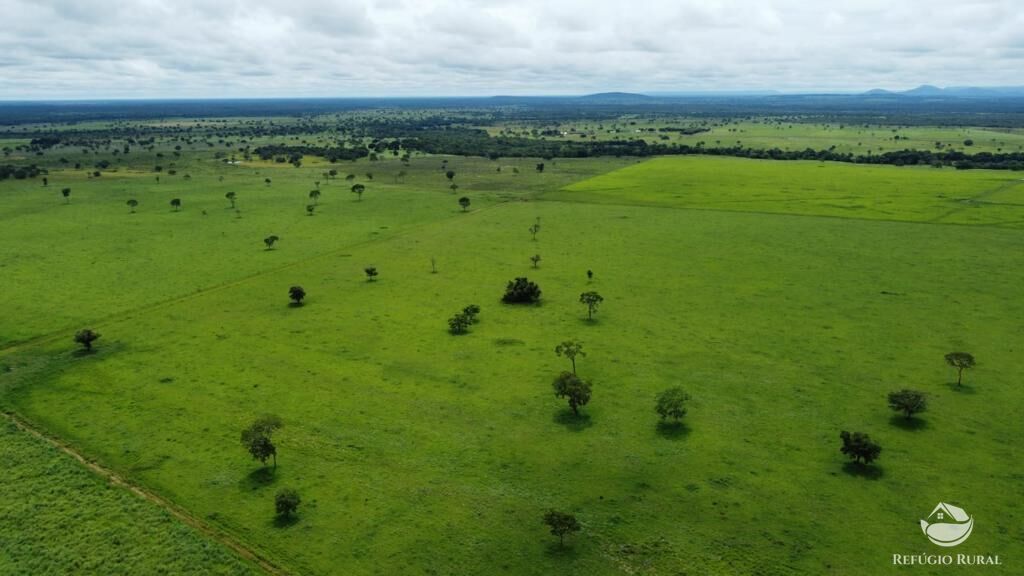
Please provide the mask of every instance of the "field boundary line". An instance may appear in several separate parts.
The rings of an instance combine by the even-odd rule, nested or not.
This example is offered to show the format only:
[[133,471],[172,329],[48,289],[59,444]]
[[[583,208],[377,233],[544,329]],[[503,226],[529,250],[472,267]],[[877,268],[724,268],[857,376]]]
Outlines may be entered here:
[[158,494],[128,480],[116,472],[88,458],[73,447],[60,439],[47,433],[13,412],[3,412],[4,417],[22,431],[42,441],[74,459],[92,473],[106,480],[111,484],[124,489],[158,506],[175,518],[198,531],[204,536],[230,549],[237,555],[260,567],[264,572],[277,576],[287,576],[295,573],[285,569],[279,564],[255,549],[250,547],[234,536],[203,521],[186,510]]

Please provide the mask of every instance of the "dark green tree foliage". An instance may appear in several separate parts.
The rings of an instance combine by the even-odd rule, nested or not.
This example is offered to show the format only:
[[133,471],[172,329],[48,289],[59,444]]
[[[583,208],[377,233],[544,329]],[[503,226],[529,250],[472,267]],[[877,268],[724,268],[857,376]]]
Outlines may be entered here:
[[137,205],[138,205],[138,201],[134,199],[129,199],[126,203],[129,207],[131,213],[135,213]]
[[294,489],[288,488],[283,488],[277,492],[275,499],[275,509],[278,516],[285,518],[290,518],[296,512],[301,500],[300,496]]
[[279,237],[275,235],[271,235],[263,239],[267,250],[271,250],[279,239]]
[[316,208],[316,205],[312,204],[310,204],[306,206],[306,211],[308,216],[313,216]]
[[180,211],[182,203],[182,202],[179,198],[175,198],[170,201],[170,204],[172,208],[176,211]]
[[577,356],[585,358],[586,354],[583,350],[583,343],[575,340],[566,340],[559,344],[555,348],[555,353],[560,357],[564,356],[571,361],[573,373],[576,374],[576,367],[575,360]]
[[267,460],[273,457],[274,466],[276,470],[276,447],[272,441],[272,434],[283,425],[280,418],[274,415],[265,415],[258,418],[247,428],[242,431],[241,436],[242,444],[254,459],[258,460],[265,466]]
[[456,174],[453,170],[448,170],[445,175],[448,180],[451,181],[453,180]]
[[591,395],[591,384],[578,377],[576,374],[569,372],[562,372],[553,382],[553,386],[556,398],[566,398],[569,406],[575,415],[579,415],[579,407],[586,405],[590,401]]
[[293,301],[295,305],[302,305],[303,300],[306,296],[306,291],[300,286],[296,285],[289,288],[289,298]]
[[689,395],[680,387],[674,387],[665,390],[657,395],[655,409],[661,419],[672,418],[678,422],[687,412],[686,403],[689,399]]
[[101,334],[91,329],[85,328],[87,329],[78,330],[74,336],[74,341],[82,346],[87,351],[92,351],[92,344],[101,337]]
[[469,198],[464,196],[464,197],[459,198],[458,202],[461,207],[462,207],[463,211],[466,211],[470,205],[471,202]]
[[365,185],[356,183],[351,188],[351,192],[356,194],[359,201],[361,201],[361,197],[365,190]]
[[951,352],[945,355],[946,363],[957,369],[958,375],[957,386],[962,386],[962,377],[963,371],[974,367],[976,363],[975,359],[972,354],[965,352]]
[[364,272],[367,278],[367,280],[371,282],[375,280],[379,273],[375,266],[370,266],[365,268],[364,267]]
[[907,389],[888,393],[888,401],[889,407],[895,411],[902,412],[905,417],[909,419],[915,414],[926,410],[927,406],[926,396],[923,392]]
[[536,254],[532,256],[531,255],[530,259],[534,268],[538,268],[541,257],[539,254]]
[[310,199],[315,203],[313,204],[318,204],[318,201],[321,195],[321,191],[318,189],[314,189],[316,190],[311,190],[308,194],[309,199]]
[[225,193],[225,197],[230,203],[230,207],[235,209],[236,205],[237,194],[233,191]]
[[533,304],[539,302],[541,295],[541,291],[538,285],[530,281],[524,277],[519,277],[507,284],[506,291],[502,298],[503,303],[518,304]]
[[476,323],[478,321],[476,317],[480,313],[481,309],[480,306],[473,304],[467,306],[463,309],[462,313],[468,317],[472,323]]
[[861,432],[855,432],[841,431],[840,435],[842,442],[841,452],[853,460],[859,463],[869,464],[878,458],[882,448],[877,444],[871,441],[869,435]]
[[62,195],[65,200],[66,203],[70,203],[71,188],[63,188],[61,191]]
[[596,292],[590,291],[580,294],[579,302],[587,306],[588,312],[588,320],[592,320],[593,314],[597,311],[598,307],[603,301],[603,297]]
[[551,510],[544,514],[543,523],[548,526],[552,535],[559,537],[560,546],[564,546],[564,536],[572,534],[581,530],[581,526],[574,515],[553,510]]
[[455,315],[448,320],[449,330],[453,335],[465,334],[472,323],[472,319],[468,315],[463,312]]

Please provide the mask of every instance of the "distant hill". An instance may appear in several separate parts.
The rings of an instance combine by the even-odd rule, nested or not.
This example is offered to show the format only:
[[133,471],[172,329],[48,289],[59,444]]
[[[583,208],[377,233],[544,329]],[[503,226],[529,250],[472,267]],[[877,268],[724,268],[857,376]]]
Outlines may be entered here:
[[1024,97],[1024,87],[1020,86],[996,87],[950,87],[942,88],[932,85],[922,85],[906,91],[892,91],[881,89],[875,89],[864,92],[861,96],[897,96],[939,98],[980,98],[984,99],[1007,98],[1019,98]]
[[623,92],[605,92],[603,93],[598,93],[581,96],[580,99],[593,101],[622,102],[647,101],[652,100],[652,97],[643,94]]

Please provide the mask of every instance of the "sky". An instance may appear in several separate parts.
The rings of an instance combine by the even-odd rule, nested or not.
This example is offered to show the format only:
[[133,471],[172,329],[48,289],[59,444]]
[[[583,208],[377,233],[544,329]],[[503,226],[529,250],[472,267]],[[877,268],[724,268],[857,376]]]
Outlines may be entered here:
[[606,91],[656,92],[777,90],[784,92],[845,92],[874,88],[907,89],[924,83],[945,86],[1024,86],[1024,11],[1020,0],[249,0],[0,0],[0,99],[198,98],[217,97],[315,97],[581,94]]

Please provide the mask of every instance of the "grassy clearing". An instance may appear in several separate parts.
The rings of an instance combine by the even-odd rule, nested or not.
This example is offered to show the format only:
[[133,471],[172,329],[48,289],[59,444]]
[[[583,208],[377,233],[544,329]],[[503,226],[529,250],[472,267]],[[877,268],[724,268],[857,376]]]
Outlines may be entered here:
[[[1018,152],[1024,149],[1024,130],[974,127],[958,127],[827,124],[819,123],[787,122],[770,118],[753,120],[666,119],[633,117],[625,117],[605,122],[587,121],[571,121],[544,128],[565,134],[544,136],[545,138],[575,141],[591,140],[642,139],[652,143],[656,142],[695,145],[702,142],[709,147],[741,146],[754,149],[813,150],[833,149],[837,152],[865,155],[910,149],[939,151],[955,150],[973,154],[981,152],[1000,153]],[[487,127],[492,136],[508,129],[531,136],[530,126],[511,124]],[[708,131],[690,135],[658,131],[667,127],[706,127]],[[969,140],[973,143],[969,146],[964,143]]]
[[5,464],[3,496],[0,500],[0,573],[11,575],[104,574],[110,575],[153,574],[194,574],[245,575],[260,572],[150,503],[97,477],[68,456],[3,419],[0,423],[0,458]]
[[[89,178],[81,171],[53,171],[46,188],[38,181],[0,182],[0,221],[8,248],[0,257],[0,267],[8,281],[17,286],[0,321],[0,347],[54,331],[78,329],[82,323],[141,308],[259,273],[405,232],[421,224],[459,216],[458,197],[468,196],[474,209],[552,189],[603,171],[626,165],[628,161],[585,162],[562,159],[543,174],[536,174],[529,159],[501,163],[478,159],[451,158],[447,161],[459,188],[453,193],[441,167],[443,158],[415,157],[408,167],[395,160],[337,164],[341,177],[326,181],[321,173],[333,166],[312,163],[299,169],[270,164],[228,166],[208,158],[189,156],[179,161],[177,176],[157,175],[138,166]],[[321,195],[314,216],[307,216],[308,194],[320,180]],[[273,251],[265,250],[263,239],[272,234],[282,238]],[[349,189],[354,182],[367,186],[361,202]],[[229,190],[237,193],[236,211],[224,197]],[[182,200],[181,212],[173,211],[169,203],[174,197]],[[125,202],[132,198],[140,202],[133,215]],[[59,191],[72,188],[70,203],[66,204]]]
[[829,216],[847,218],[1024,227],[1024,204],[1018,200],[1024,190],[1024,181],[1018,173],[990,171],[956,171],[949,169],[867,166],[805,161],[773,162],[721,157],[655,158],[645,163],[573,184],[545,198],[578,202],[625,203],[655,206]]
[[[743,160],[683,159],[669,170],[658,160],[594,179],[541,198],[448,216],[415,229],[178,301],[174,305],[106,321],[97,354],[76,355],[64,339],[7,353],[4,402],[109,464],[306,573],[578,573],[869,574],[891,569],[891,553],[916,553],[926,545],[915,522],[940,500],[956,500],[988,525],[963,546],[968,552],[1008,555],[1024,535],[1015,519],[1021,482],[1012,454],[1021,410],[1019,349],[1022,234],[1012,229],[805,216],[828,208],[794,202],[795,215],[664,209],[657,186],[706,169],[703,186],[713,186],[712,172],[726,180],[697,202],[665,205],[718,208],[716,194],[733,188]],[[584,341],[588,356],[579,361],[580,374],[594,381],[594,398],[577,419],[551,394],[550,379],[569,364],[552,353],[555,343],[573,336]],[[284,417],[277,474],[263,474],[238,445],[238,433],[254,415],[270,411]],[[845,464],[837,449],[839,429],[866,430],[884,445],[882,460],[870,474]],[[694,398],[684,428],[659,427],[653,406],[655,392],[681,384]],[[783,163],[796,186],[842,185],[866,167]],[[932,408],[910,427],[885,407],[885,393],[906,386],[927,391]],[[525,274],[542,285],[545,303],[537,308],[510,308],[497,303],[506,280]],[[576,512],[585,530],[562,550],[539,523],[548,506]],[[304,499],[299,522],[283,527],[272,520],[272,494],[281,486],[297,487]],[[898,183],[933,174],[952,193],[968,193],[994,175],[980,172],[965,184],[958,172],[883,172]],[[957,390],[941,355],[953,349],[972,350],[983,362]],[[445,331],[447,317],[471,302],[482,306],[481,321],[462,337]],[[925,219],[921,203],[885,188],[876,193],[895,195],[894,220]],[[607,298],[595,322],[587,323],[577,295],[592,288]],[[286,290],[293,283],[307,288],[306,306],[288,307]],[[186,234],[179,249],[196,258],[206,247]],[[361,269],[373,263],[382,271],[378,282],[366,282]],[[860,186],[873,188],[888,179],[865,175]],[[534,243],[527,229],[539,217],[543,228]],[[772,174],[776,164],[752,163],[757,173]],[[539,269],[530,268],[532,254],[543,255]]]

